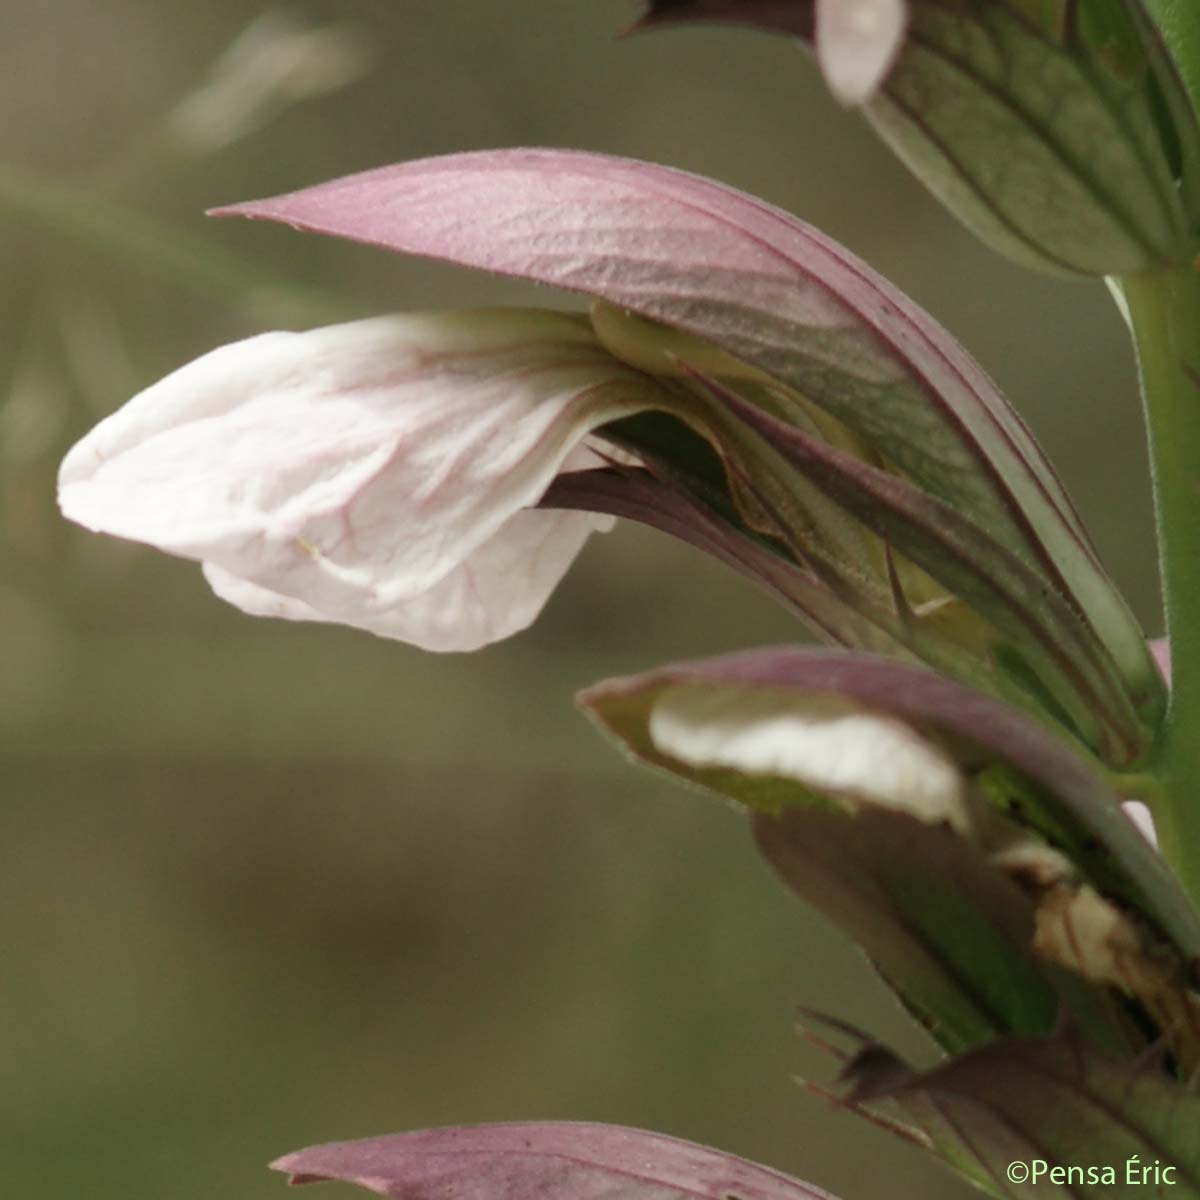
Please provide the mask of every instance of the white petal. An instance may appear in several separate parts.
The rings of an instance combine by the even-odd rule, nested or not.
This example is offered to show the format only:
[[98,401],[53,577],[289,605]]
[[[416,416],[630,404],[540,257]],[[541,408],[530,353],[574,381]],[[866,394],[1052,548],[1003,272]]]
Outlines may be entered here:
[[1124,814],[1151,845],[1157,847],[1158,843],[1156,829],[1153,816],[1149,808],[1141,801],[1128,801],[1121,804]]
[[585,514],[516,514],[537,502],[558,471],[578,464],[582,439],[597,425],[649,406],[656,396],[646,380],[598,349],[585,323],[566,315],[512,312],[386,318],[300,334],[269,334],[217,350],[152,386],[95,429],[66,458],[60,476],[60,502],[65,515],[89,527],[204,561],[219,593],[250,612],[340,622],[439,648],[465,648],[521,628],[531,620],[597,521]]
[[330,619],[300,600],[273,592],[262,586],[241,578],[210,562],[203,562],[202,573],[216,595],[248,615],[296,621],[330,623]]
[[836,97],[846,105],[860,105],[870,99],[886,77],[901,47],[907,23],[907,0],[817,0],[816,19],[816,41],[818,60],[829,87]]
[[[519,632],[532,623],[591,533],[612,528],[612,518],[586,513],[531,510],[515,513],[489,540],[427,591],[355,624],[378,635],[398,639],[432,652],[471,651]],[[306,621],[332,621],[303,602],[273,592],[231,574],[208,562],[203,571],[215,594],[251,615]]]
[[963,833],[968,825],[962,778],[956,765],[910,728],[891,718],[854,709],[835,699],[816,698],[776,689],[679,685],[665,689],[655,701],[649,720],[649,734],[657,749],[694,767],[728,767],[750,774],[779,776],[855,800],[901,811],[931,823],[946,821]]

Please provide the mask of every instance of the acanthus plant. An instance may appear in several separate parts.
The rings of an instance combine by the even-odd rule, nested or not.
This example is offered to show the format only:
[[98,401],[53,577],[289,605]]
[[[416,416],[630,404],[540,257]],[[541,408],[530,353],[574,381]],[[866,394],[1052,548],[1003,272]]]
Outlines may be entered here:
[[[947,1057],[934,1070],[914,1070],[863,1034],[830,1021],[846,1050],[837,1100],[919,1143],[995,1196],[1031,1196],[1046,1187],[1005,1173],[1013,1160],[1112,1171],[1070,1176],[1071,1195],[1120,1195],[1133,1159],[1168,1167],[1171,1195],[1200,1197],[1200,547],[1194,515],[1200,478],[1199,25],[1162,0],[658,0],[643,25],[711,19],[761,26],[810,42],[839,95],[863,109],[923,180],[982,237],[1031,266],[1109,279],[1137,341],[1151,439],[1173,672],[1172,687],[1101,563],[1065,489],[1014,408],[946,332],[850,253],[795,218],[718,183],[645,163],[561,150],[487,151],[412,162],[221,210],[558,287],[589,298],[587,314],[502,310],[383,318],[299,334],[269,334],[212,352],[150,388],[84,438],[62,466],[61,505],[74,521],[199,560],[217,593],[252,614],[340,622],[435,649],[471,649],[528,625],[590,532],[618,517],[644,522],[716,556],[775,596],[833,648],[775,647],[601,683],[581,694],[582,708],[634,758],[744,806],[760,850],[788,886],[843,925]],[[773,1172],[667,1138],[594,1126],[542,1125],[439,1131],[315,1148],[280,1160],[295,1181],[343,1178],[387,1195],[586,1196],[619,1187],[639,1196],[816,1195]],[[1161,853],[1125,810],[1136,799],[1151,810]]]

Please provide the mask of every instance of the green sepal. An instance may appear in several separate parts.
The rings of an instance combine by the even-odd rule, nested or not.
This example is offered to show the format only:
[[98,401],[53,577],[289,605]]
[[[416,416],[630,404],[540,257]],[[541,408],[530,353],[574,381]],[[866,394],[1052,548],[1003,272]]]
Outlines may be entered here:
[[905,46],[881,92],[864,110],[876,129],[935,195],[988,244],[1024,264],[1059,273],[1094,275],[1123,274],[1185,261],[1194,254],[1194,214],[1187,206],[1196,181],[1188,179],[1182,193],[1177,178],[1180,143],[1198,144],[1194,113],[1186,127],[1177,127],[1189,111],[1172,107],[1164,90],[1176,87],[1171,63],[1143,45],[1125,4],[1071,5],[1091,18],[1033,21],[1018,5],[1003,2],[916,0]]

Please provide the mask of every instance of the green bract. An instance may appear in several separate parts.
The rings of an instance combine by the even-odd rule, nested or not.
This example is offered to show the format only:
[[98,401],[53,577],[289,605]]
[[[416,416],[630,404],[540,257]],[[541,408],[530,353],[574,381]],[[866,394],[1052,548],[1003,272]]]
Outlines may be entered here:
[[1056,271],[1096,275],[1124,274],[1190,258],[1194,254],[1197,210],[1196,123],[1172,64],[1132,4],[1094,0],[1089,4],[916,0],[907,43],[881,93],[864,109],[875,127],[929,188],[982,239],[1022,263]]

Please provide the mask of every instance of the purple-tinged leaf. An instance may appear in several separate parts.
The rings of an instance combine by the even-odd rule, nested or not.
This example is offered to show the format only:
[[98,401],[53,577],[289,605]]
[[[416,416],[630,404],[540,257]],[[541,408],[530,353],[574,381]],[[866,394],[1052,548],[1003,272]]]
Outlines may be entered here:
[[634,161],[566,151],[514,150],[455,155],[383,168],[290,194],[217,211],[265,219],[581,292],[711,343],[824,409],[928,493],[942,499],[1045,577],[1047,587],[1069,597],[1110,652],[1138,710],[1151,726],[1160,719],[1165,701],[1139,629],[1103,571],[1061,485],[1024,424],[977,365],[929,317],[848,252],[792,216],[710,180]]
[[636,521],[686,542],[736,570],[801,617],[826,640],[837,645],[903,656],[904,648],[882,628],[876,626],[837,596],[811,571],[767,548],[753,533],[705,509],[686,489],[671,486],[644,469],[613,469],[572,472],[558,476],[542,498],[540,507],[601,513]]
[[[1154,1056],[1121,1061],[1066,1031],[1049,1039],[1003,1039],[924,1073],[907,1072],[895,1058],[880,1071],[881,1055],[870,1055],[844,1072],[854,1106],[893,1101],[926,1133],[937,1152],[976,1181],[986,1180],[992,1193],[1015,1200],[1033,1200],[1049,1194],[1091,1198],[1145,1195],[1200,1200],[1200,1095],[1164,1074]],[[1039,1178],[1009,1172],[1012,1164],[1041,1164]],[[1056,1178],[1049,1174],[1050,1166],[1064,1169]]]
[[[805,801],[805,790],[794,781],[769,772],[750,772],[731,765],[695,766],[666,751],[656,742],[652,729],[655,708],[664,693],[693,689],[698,693],[783,695],[818,705],[823,699],[898,723],[937,746],[982,786],[995,781],[1019,784],[1010,802],[1027,810],[1016,817],[1069,840],[1068,849],[1082,870],[1105,891],[1119,896],[1162,930],[1186,962],[1200,957],[1200,920],[1165,863],[1123,814],[1120,797],[1089,763],[1041,725],[1012,707],[919,667],[875,657],[835,651],[779,647],[668,666],[640,675],[605,681],[582,692],[578,703],[636,759],[770,812]],[[933,782],[919,775],[909,786],[919,783],[927,793]],[[878,757],[881,745],[863,749]]]
[[297,1184],[337,1180],[357,1185],[398,1200],[539,1200],[605,1200],[619,1194],[625,1200],[834,1200],[828,1193],[776,1171],[726,1153],[663,1135],[615,1126],[565,1123],[516,1123],[437,1129],[318,1146],[289,1154],[270,1164]]

